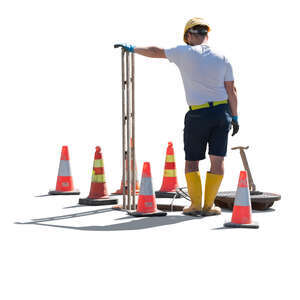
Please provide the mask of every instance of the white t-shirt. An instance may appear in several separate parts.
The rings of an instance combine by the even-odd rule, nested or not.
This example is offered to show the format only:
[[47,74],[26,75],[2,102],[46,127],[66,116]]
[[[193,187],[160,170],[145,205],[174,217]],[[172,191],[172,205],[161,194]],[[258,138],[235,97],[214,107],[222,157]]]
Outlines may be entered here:
[[200,105],[208,102],[219,101],[229,99],[224,85],[224,81],[233,81],[234,79],[231,65],[225,57],[212,51],[208,45],[199,45],[195,46],[183,45],[174,48],[166,49],[165,52],[166,56],[170,62],[174,62],[178,67],[181,73],[182,78],[185,90],[186,98],[188,105]]

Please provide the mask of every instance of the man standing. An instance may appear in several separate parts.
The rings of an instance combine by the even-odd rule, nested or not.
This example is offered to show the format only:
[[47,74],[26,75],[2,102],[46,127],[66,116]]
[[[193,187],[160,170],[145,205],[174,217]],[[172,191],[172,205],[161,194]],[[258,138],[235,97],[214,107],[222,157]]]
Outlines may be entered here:
[[[187,44],[168,49],[164,49],[156,47],[136,47],[132,45],[120,44],[127,51],[154,58],[166,58],[177,65],[181,74],[185,90],[186,98],[189,109],[185,117],[184,137],[185,163],[185,172],[188,190],[191,200],[191,205],[183,210],[183,214],[195,215],[200,214],[204,216],[220,214],[222,210],[213,204],[223,178],[224,170],[224,158],[227,152],[228,134],[232,124],[234,136],[239,130],[237,111],[237,97],[232,68],[228,60],[224,56],[213,52],[206,43],[210,26],[201,18],[193,18],[186,23],[183,41]],[[202,187],[199,169],[199,161],[205,159],[207,145],[210,147],[208,152],[211,164],[210,170],[206,175],[204,202],[202,207]]]

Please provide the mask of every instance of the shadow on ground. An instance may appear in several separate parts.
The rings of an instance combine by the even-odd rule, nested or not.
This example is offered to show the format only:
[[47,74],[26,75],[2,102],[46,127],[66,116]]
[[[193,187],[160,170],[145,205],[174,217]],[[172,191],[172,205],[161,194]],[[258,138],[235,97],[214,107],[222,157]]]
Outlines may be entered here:
[[233,228],[222,226],[220,227],[210,229],[213,230],[227,230],[230,229],[228,230],[232,229],[230,230],[235,229],[240,229],[238,228]]
[[81,226],[75,227],[77,226],[67,226],[48,224],[38,223],[40,222],[33,223],[36,225],[47,226],[59,228],[86,231],[121,231],[138,230],[170,225],[190,220],[194,219],[193,217],[183,216],[166,216],[164,217],[157,217],[141,218],[137,219],[132,217],[130,217],[132,220],[128,222],[121,223],[101,226]]
[[108,212],[113,210],[111,208],[107,208],[105,209],[101,209],[89,211],[82,212],[71,214],[56,216],[43,218],[35,219],[31,219],[31,221],[27,222],[17,222],[14,224],[34,224],[43,222],[60,220],[73,218],[77,217],[81,217],[98,214]]
[[[99,226],[95,225],[91,226],[70,226],[45,223],[45,222],[56,221],[74,218],[78,217],[82,217],[104,213],[114,211],[110,208],[105,208],[103,209],[99,209],[88,211],[71,214],[49,217],[36,219],[32,219],[28,222],[15,222],[15,224],[24,225],[35,225],[53,227],[65,229],[70,229],[84,231],[120,231],[137,230],[157,227],[170,225],[196,219],[202,219],[202,216],[196,217],[181,215],[168,215],[164,217],[151,217],[135,218],[131,216],[126,215],[119,218],[115,219],[115,221],[121,221],[125,220],[125,222],[114,224]],[[268,212],[273,212],[276,210],[271,208],[265,211],[254,211],[259,213]],[[212,230],[232,229],[233,228],[219,227],[217,228],[213,228]],[[224,212],[231,212],[228,210],[224,209]],[[71,208],[70,206],[65,208]]]
[[62,208],[64,209],[76,208],[81,207],[90,207],[87,205],[78,204],[76,205],[65,207]]
[[196,219],[200,219],[203,217],[196,217],[181,215],[177,215],[161,217],[150,217],[136,218],[129,216],[124,216],[115,220],[125,220],[126,222],[116,224],[112,224],[100,226],[96,225],[90,226],[70,226],[45,223],[44,222],[54,221],[86,216],[98,214],[107,212],[112,211],[111,207],[106,209],[102,209],[84,212],[72,214],[50,217],[37,219],[33,219],[28,222],[15,222],[15,224],[24,225],[35,225],[51,227],[84,231],[121,231],[138,230],[170,225]]

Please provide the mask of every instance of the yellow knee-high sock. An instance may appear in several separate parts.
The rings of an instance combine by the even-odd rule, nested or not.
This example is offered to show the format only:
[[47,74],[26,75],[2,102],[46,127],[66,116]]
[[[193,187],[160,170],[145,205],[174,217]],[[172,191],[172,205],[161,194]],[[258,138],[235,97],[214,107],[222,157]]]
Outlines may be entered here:
[[192,208],[196,210],[201,210],[202,196],[202,186],[201,182],[200,173],[198,172],[190,172],[185,174],[187,183],[188,191],[189,194],[191,199],[191,207],[189,208]]
[[207,171],[205,187],[204,205],[203,209],[206,210],[208,210],[212,208],[214,203],[215,198],[217,194],[223,178],[223,175],[215,174],[208,172]]

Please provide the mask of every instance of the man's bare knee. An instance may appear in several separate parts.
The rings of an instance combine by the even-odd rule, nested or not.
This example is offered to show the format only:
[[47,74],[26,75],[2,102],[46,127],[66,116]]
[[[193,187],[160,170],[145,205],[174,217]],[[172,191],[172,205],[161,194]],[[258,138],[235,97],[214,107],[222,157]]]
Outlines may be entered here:
[[211,165],[210,172],[214,174],[218,174],[223,175],[224,173],[224,157],[211,155],[210,157],[211,163]]
[[194,172],[198,172],[199,170],[199,161],[186,161],[185,164],[185,173]]

